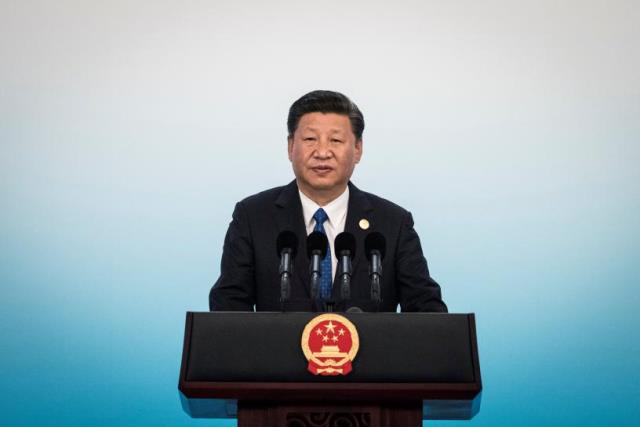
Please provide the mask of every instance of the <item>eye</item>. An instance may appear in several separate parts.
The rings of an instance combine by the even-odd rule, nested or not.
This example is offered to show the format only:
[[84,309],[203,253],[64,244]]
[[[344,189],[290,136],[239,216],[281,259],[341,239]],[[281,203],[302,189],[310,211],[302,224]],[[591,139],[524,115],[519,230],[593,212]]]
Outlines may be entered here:
[[338,144],[344,142],[340,139],[335,139],[335,138],[331,140],[331,142],[336,143]]
[[309,142],[315,141],[315,137],[312,137],[308,136],[310,137],[305,137],[304,136],[303,141],[311,141]]

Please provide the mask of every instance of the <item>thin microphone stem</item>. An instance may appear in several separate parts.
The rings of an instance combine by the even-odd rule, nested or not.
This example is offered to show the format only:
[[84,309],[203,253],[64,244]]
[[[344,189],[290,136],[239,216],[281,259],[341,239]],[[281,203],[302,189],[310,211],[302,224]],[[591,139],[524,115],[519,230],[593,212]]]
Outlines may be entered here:
[[352,271],[351,260],[351,255],[350,251],[342,251],[340,255],[340,266],[341,296],[342,300],[350,300],[351,278]]
[[320,276],[321,275],[317,272],[313,272],[311,275],[311,281],[310,285],[311,295],[314,300],[318,299]]
[[285,311],[285,303],[289,300],[290,296],[290,292],[291,286],[290,287],[292,265],[291,248],[284,248],[281,255],[280,276],[281,274],[280,283],[281,296],[280,298],[282,311]]
[[290,288],[290,274],[286,272],[282,274],[281,279],[281,308],[284,313],[285,310],[285,303],[289,300]]
[[370,275],[371,283],[371,298],[377,308],[381,300],[381,285],[382,273],[381,258],[379,250],[373,250],[371,254],[371,271]]
[[310,270],[311,270],[310,283],[311,298],[314,300],[317,300],[319,296],[319,291],[321,276],[321,252],[314,250],[312,253],[311,259]]

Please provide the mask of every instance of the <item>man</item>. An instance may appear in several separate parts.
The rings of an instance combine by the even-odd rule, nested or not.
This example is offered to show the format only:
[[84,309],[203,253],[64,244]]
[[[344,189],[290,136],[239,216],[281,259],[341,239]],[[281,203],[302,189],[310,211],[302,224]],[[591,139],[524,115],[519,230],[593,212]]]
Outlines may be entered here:
[[[323,298],[337,301],[336,311],[357,307],[365,311],[396,311],[399,303],[403,311],[424,311],[447,312],[438,284],[430,277],[410,212],[386,200],[360,190],[349,181],[355,167],[362,157],[364,120],[359,108],[343,94],[329,91],[314,91],[303,96],[291,106],[288,119],[288,153],[296,179],[288,185],[261,192],[237,203],[225,240],[221,264],[221,276],[210,291],[210,310],[277,311],[281,310],[279,264],[276,241],[280,232],[289,230],[297,234],[300,248],[294,261],[294,270],[291,285],[291,298],[285,309],[292,311],[313,311],[317,308],[312,301],[309,286],[309,263],[305,248],[306,236],[315,230],[326,233],[329,243],[329,258],[323,261],[324,280],[320,285]],[[341,302],[339,286],[332,286],[330,278],[336,275],[337,260],[333,246],[335,237],[344,230],[353,234],[356,240],[356,253],[352,263],[351,299]],[[370,299],[369,264],[364,253],[364,239],[373,231],[381,233],[386,239],[386,254],[383,260],[382,301],[378,307]]]

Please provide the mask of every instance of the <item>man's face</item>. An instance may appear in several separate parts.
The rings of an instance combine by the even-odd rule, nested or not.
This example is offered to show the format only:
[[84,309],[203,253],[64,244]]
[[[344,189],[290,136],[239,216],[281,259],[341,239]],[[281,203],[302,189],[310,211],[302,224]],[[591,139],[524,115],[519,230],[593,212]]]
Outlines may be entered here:
[[348,116],[332,113],[313,112],[302,116],[293,137],[288,139],[288,154],[300,189],[306,194],[311,197],[319,195],[333,197],[339,196],[346,186],[353,172],[355,166],[360,160],[362,153],[362,141],[355,138]]

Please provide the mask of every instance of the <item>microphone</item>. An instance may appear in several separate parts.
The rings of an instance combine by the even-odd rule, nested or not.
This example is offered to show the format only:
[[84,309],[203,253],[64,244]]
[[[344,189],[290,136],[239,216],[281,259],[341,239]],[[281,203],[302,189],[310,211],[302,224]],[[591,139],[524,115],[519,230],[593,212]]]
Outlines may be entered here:
[[290,298],[291,282],[291,278],[293,270],[293,260],[296,256],[298,245],[298,240],[296,234],[290,231],[283,231],[278,235],[276,244],[278,256],[280,257],[280,263],[279,270],[281,295],[280,299],[283,311],[284,311],[284,303]]
[[338,266],[341,295],[342,299],[346,300],[350,299],[352,268],[352,260],[355,256],[356,242],[353,234],[346,232],[341,232],[336,238],[334,244],[335,251],[338,259]]
[[329,244],[328,240],[325,234],[318,231],[313,231],[307,238],[307,255],[310,259],[310,284],[311,296],[314,300],[318,299],[319,293],[319,287],[321,275],[321,261],[325,258]]
[[378,232],[372,232],[365,237],[365,254],[370,264],[369,275],[371,282],[371,298],[375,303],[379,303],[381,299],[380,291],[381,293],[382,269],[382,263],[386,250],[386,241],[383,235]]

